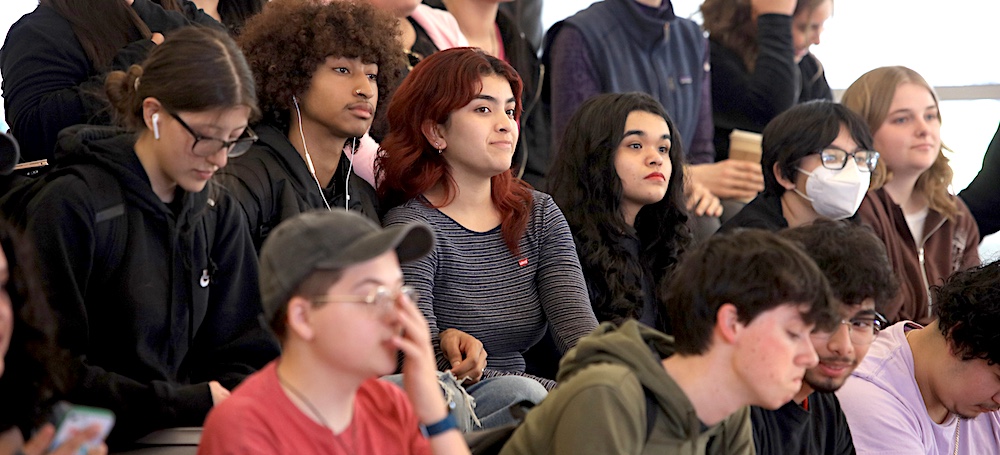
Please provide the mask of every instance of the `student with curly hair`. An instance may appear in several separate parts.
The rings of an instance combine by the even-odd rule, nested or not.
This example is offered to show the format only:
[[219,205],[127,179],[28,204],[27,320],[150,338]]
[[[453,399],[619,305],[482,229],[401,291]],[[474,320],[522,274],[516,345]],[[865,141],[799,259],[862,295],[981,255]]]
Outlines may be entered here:
[[[525,363],[522,353],[540,340],[550,325],[560,351],[565,351],[596,327],[571,234],[562,213],[548,195],[532,191],[528,185],[512,176],[511,161],[518,136],[517,122],[521,111],[521,81],[509,64],[473,48],[454,48],[429,56],[406,78],[389,106],[390,131],[383,143],[376,167],[382,182],[378,189],[382,204],[391,208],[383,220],[387,226],[418,220],[433,226],[439,242],[429,256],[404,266],[407,282],[419,292],[419,305],[429,323],[440,367],[473,382],[501,375],[523,375]],[[539,378],[542,385],[555,386],[552,381]],[[489,353],[490,366],[484,370],[486,360],[484,351]],[[468,388],[474,397],[477,384]]]
[[268,4],[263,11],[248,22],[239,40],[255,76],[263,119],[255,128],[260,138],[247,154],[233,161],[220,175],[220,181],[229,188],[244,208],[255,245],[259,250],[268,233],[284,219],[308,210],[355,210],[379,223],[378,205],[374,190],[369,184],[352,172],[351,154],[377,114],[382,116],[387,97],[400,78],[404,63],[394,30],[395,18],[364,2],[323,2],[316,0],[277,0]]
[[553,164],[549,183],[553,198],[562,210],[572,231],[595,313],[599,321],[611,321],[619,324],[629,317],[664,332],[669,332],[669,325],[658,308],[663,300],[663,287],[691,235],[686,225],[687,215],[684,205],[682,144],[676,139],[676,128],[658,101],[643,92],[599,95],[585,101],[570,120],[559,154]]
[[842,99],[843,104],[863,117],[873,133],[875,150],[881,155],[879,166],[887,175],[884,183],[866,196],[858,211],[862,221],[871,226],[886,245],[890,260],[900,282],[900,294],[897,300],[887,307],[885,315],[890,321],[911,320],[927,325],[934,317],[934,303],[928,288],[942,283],[944,279],[954,273],[980,264],[978,249],[980,237],[976,222],[965,203],[948,191],[953,175],[940,138],[941,118],[936,93],[923,77],[908,67],[895,66],[878,68],[863,75],[846,90]]
[[868,354],[837,394],[850,427],[857,453],[925,453],[971,455],[1000,452],[1000,356],[1000,260],[956,273],[933,290],[935,320],[924,327],[910,321],[902,321],[884,330],[871,346]]
[[108,114],[113,111],[102,92],[106,73],[116,70],[127,70],[130,65],[141,63],[155,46],[176,29],[195,23],[221,29],[221,25],[189,4],[185,14],[166,10],[151,0],[41,0],[37,9],[23,17],[11,27],[0,53],[0,70],[3,76],[3,90],[7,122],[22,146],[22,157],[26,160],[52,159],[59,130],[82,123],[109,125],[113,122]]
[[[55,427],[50,423],[45,423],[48,412],[55,400],[65,393],[72,379],[66,366],[67,353],[58,347],[55,340],[57,325],[51,309],[46,302],[38,278],[33,253],[23,236],[17,235],[9,224],[0,220],[0,403],[0,455],[31,454],[45,453],[55,435]],[[95,436],[95,427],[57,448],[52,454],[78,454],[82,445]],[[102,445],[89,448],[88,455],[107,453],[107,448]],[[31,429],[40,428],[25,441],[21,429]]]
[[716,157],[720,160],[729,158],[729,136],[733,129],[761,132],[771,119],[795,104],[816,99],[833,100],[832,92],[826,79],[822,64],[809,50],[810,46],[819,43],[824,23],[833,13],[833,0],[706,0],[701,7],[705,30],[709,33],[710,53],[712,69],[712,94]]
[[149,432],[164,428],[201,425],[210,407],[224,399],[242,379],[278,355],[277,343],[258,319],[261,310],[255,251],[238,204],[211,177],[231,156],[245,152],[255,137],[247,123],[258,114],[252,74],[237,46],[223,31],[191,26],[175,33],[153,51],[143,65],[108,74],[106,89],[126,129],[85,126],[65,131],[59,144],[60,163],[25,191],[10,192],[2,207],[31,233],[39,255],[42,280],[60,323],[59,343],[73,355],[69,365],[80,378],[67,397],[73,402],[111,409],[118,418],[109,443],[124,445]]
[[[469,46],[469,42],[463,33],[455,17],[447,11],[434,8],[417,0],[362,0],[367,2],[397,18],[395,29],[399,34],[400,38],[397,44],[406,55],[407,61],[404,76],[418,63],[428,56],[438,51],[455,47]],[[383,139],[388,129],[384,116],[379,116],[375,120],[369,134],[361,138],[360,145],[352,158],[356,172],[373,186],[377,186],[374,169],[374,163],[379,145],[378,141]]]

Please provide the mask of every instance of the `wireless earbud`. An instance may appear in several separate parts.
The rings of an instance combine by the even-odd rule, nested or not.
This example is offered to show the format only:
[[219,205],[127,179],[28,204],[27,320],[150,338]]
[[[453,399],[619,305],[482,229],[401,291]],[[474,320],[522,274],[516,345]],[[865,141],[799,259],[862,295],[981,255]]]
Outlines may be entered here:
[[158,128],[158,121],[159,117],[158,113],[154,113],[151,118],[153,128],[154,136],[155,139],[160,139],[160,134]]

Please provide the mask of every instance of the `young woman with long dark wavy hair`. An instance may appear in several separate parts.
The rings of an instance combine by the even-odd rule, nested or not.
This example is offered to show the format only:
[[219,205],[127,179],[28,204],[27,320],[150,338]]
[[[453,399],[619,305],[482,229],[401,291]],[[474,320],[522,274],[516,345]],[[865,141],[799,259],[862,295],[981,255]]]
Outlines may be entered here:
[[668,331],[669,326],[658,309],[660,300],[660,284],[666,282],[681,253],[690,240],[683,194],[683,152],[673,123],[658,101],[643,92],[598,95],[584,102],[571,119],[550,174],[550,185],[553,197],[564,213],[573,233],[594,311],[599,320],[620,323],[630,317],[663,331]]

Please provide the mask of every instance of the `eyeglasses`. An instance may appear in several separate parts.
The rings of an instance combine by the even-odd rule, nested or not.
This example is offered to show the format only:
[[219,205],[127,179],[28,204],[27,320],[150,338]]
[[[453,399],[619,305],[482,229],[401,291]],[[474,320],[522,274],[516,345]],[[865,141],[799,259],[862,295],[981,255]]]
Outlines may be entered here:
[[876,337],[878,333],[888,325],[888,321],[882,315],[877,312],[872,312],[871,314],[863,315],[848,319],[842,319],[832,331],[817,331],[812,333],[812,337],[817,341],[824,343],[828,341],[839,329],[840,325],[845,325],[848,327],[849,337],[852,343],[858,345],[867,345],[872,343]]
[[206,158],[215,155],[221,150],[225,149],[227,157],[234,158],[242,155],[247,152],[252,144],[258,140],[258,136],[248,126],[240,137],[232,141],[227,141],[222,139],[205,136],[198,134],[177,115],[168,111],[171,116],[194,137],[195,141],[192,147],[192,153],[200,157]]
[[368,295],[327,295],[315,297],[310,300],[316,306],[328,303],[361,303],[373,310],[383,312],[391,309],[400,297],[404,297],[412,302],[416,302],[418,298],[418,294],[412,287],[403,285],[397,291],[393,291],[383,286],[380,286],[371,291]]
[[846,165],[849,157],[854,159],[858,168],[862,172],[870,172],[874,170],[877,164],[880,155],[877,151],[861,150],[853,152],[849,152],[836,148],[830,148],[822,149],[820,153],[821,162],[823,167],[833,170],[842,170]]

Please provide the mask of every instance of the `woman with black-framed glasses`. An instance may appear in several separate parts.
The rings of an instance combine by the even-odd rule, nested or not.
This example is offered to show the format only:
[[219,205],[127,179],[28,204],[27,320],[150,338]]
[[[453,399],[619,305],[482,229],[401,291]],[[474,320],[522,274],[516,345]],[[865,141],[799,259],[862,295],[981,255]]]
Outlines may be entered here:
[[210,408],[225,398],[244,377],[277,356],[276,342],[257,319],[261,311],[256,256],[243,213],[236,201],[211,179],[230,157],[244,152],[256,137],[247,125],[258,113],[253,77],[238,47],[224,32],[203,28],[189,28],[175,32],[151,53],[143,65],[108,74],[106,90],[125,129],[84,125],[63,131],[57,152],[57,165],[36,183],[12,192],[2,208],[30,232],[39,254],[43,282],[59,320],[59,341],[72,355],[71,367],[80,379],[67,398],[75,403],[111,409],[118,419],[108,444],[114,449],[158,428],[200,426]]
[[839,220],[853,218],[872,181],[880,179],[880,174],[874,172],[880,155],[873,150],[871,134],[863,119],[839,104],[827,101],[812,101],[795,106],[776,117],[763,130],[761,167],[764,175],[765,189],[738,214],[722,226],[720,232],[742,227],[776,230],[804,225],[819,219]]

